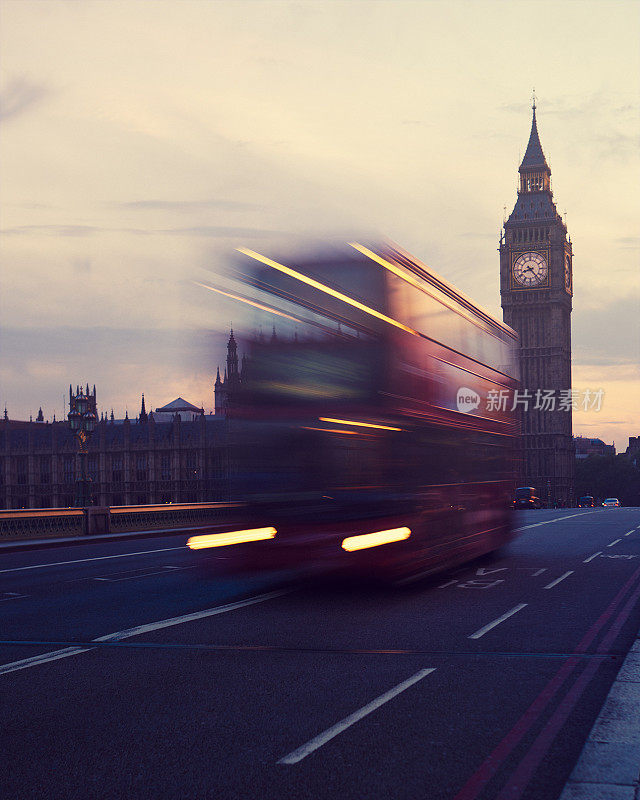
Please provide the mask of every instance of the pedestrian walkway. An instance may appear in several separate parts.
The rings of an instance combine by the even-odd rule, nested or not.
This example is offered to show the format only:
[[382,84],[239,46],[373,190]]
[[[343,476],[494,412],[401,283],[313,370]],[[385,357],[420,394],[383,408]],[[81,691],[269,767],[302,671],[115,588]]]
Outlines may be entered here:
[[640,800],[640,634],[624,662],[591,731],[576,765],[561,795],[559,800]]

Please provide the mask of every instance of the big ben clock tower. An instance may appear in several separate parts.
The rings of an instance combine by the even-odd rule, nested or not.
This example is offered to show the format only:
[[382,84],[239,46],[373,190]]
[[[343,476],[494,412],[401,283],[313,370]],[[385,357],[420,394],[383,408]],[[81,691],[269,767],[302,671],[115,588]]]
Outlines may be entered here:
[[572,245],[565,225],[555,206],[551,185],[551,172],[544,155],[538,134],[534,101],[531,131],[526,151],[519,169],[519,186],[516,204],[504,227],[500,243],[500,271],[501,301],[504,319],[520,336],[520,377],[521,383],[519,408],[522,437],[521,484],[535,486],[541,497],[566,502],[573,500],[574,470],[571,405],[568,399],[571,388]]

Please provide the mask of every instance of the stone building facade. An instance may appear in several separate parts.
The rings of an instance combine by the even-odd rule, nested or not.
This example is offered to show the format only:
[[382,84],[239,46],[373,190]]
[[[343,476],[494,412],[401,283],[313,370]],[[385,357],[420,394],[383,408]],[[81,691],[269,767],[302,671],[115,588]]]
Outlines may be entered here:
[[[45,422],[41,410],[36,421],[10,420],[6,411],[0,422],[0,509],[72,507],[77,495],[77,483],[82,477],[82,458],[86,458],[86,468],[93,504],[101,506],[139,505],[166,503],[223,501],[229,499],[229,449],[228,418],[234,394],[241,381],[235,338],[232,331],[228,345],[226,379],[215,383],[216,414],[205,414],[204,410],[180,398],[147,414],[143,394],[140,414],[136,420],[116,420],[112,411],[110,416],[102,414],[86,443],[87,455],[80,455],[78,440],[68,421]],[[70,386],[69,416],[76,412],[76,399],[81,396],[97,419],[96,388],[90,391],[88,385],[85,390],[78,386],[75,394]]]
[[[91,482],[92,501],[95,505],[110,506],[186,502],[202,502],[228,499],[228,466],[227,421],[212,415],[202,415],[197,421],[183,422],[178,414],[172,422],[155,423],[152,414],[146,422],[126,420],[119,424],[102,419],[88,441],[87,472]],[[0,508],[45,508],[73,506],[77,481],[82,473],[77,441],[66,422],[44,423],[0,420]]]

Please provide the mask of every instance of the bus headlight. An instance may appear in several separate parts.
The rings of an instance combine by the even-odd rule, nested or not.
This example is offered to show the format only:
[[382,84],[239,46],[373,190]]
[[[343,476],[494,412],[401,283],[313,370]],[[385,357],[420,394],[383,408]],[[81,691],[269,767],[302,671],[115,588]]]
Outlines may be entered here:
[[193,550],[225,546],[275,538],[277,532],[275,528],[271,527],[259,528],[235,531],[223,533],[202,535],[190,537],[187,542],[187,546]]
[[407,527],[402,527],[366,534],[353,536],[345,538],[342,542],[342,548],[348,552],[375,547],[381,545],[393,542],[401,541],[409,538],[411,534],[411,530]]

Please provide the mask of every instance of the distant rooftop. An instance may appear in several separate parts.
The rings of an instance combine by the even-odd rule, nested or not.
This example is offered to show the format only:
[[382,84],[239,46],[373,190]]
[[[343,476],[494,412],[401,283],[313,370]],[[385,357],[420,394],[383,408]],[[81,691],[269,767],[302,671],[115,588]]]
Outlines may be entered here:
[[182,412],[203,413],[203,409],[192,404],[180,397],[162,407],[154,409],[156,413],[174,413]]

